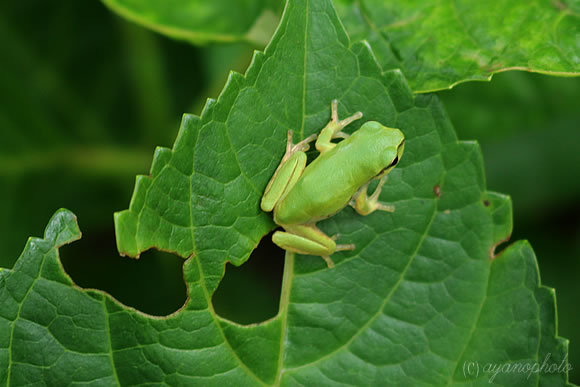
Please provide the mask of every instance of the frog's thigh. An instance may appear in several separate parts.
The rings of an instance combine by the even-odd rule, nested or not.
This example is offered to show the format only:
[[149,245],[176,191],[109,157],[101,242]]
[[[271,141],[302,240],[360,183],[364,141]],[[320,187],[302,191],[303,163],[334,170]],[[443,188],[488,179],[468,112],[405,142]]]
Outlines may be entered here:
[[294,225],[292,226],[285,226],[286,232],[279,231],[274,233],[272,239],[274,243],[285,250],[296,252],[296,253],[323,256],[328,256],[333,254],[336,249],[336,243],[329,237],[314,226]]
[[294,186],[305,168],[307,159],[305,152],[295,152],[289,159],[281,163],[277,170],[274,174],[267,186],[261,201],[261,209],[269,213],[271,211],[282,196],[282,195]]

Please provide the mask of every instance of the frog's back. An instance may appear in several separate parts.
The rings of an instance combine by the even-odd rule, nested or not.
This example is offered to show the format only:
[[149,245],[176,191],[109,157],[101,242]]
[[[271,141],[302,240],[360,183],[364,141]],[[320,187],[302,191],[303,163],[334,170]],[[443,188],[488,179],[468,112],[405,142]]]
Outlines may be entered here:
[[279,203],[276,213],[277,220],[283,224],[299,224],[315,222],[333,215],[345,207],[359,188],[381,172],[384,166],[382,154],[386,145],[381,139],[381,133],[375,126],[367,129],[363,126],[350,137],[338,143],[336,147],[321,155],[308,165],[300,179],[292,189]]

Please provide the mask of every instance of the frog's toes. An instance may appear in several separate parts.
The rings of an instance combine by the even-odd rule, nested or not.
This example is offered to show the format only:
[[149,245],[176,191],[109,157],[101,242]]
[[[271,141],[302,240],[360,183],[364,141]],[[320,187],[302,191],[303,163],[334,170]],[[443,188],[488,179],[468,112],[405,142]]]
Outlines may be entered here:
[[331,103],[331,120],[334,122],[338,122],[338,110],[337,112],[338,101],[337,99],[333,99]]
[[395,210],[395,206],[393,205],[384,204],[379,202],[377,202],[376,207],[377,210],[380,210],[388,212],[394,212]]
[[334,263],[330,257],[331,256],[322,256],[322,257],[325,261],[327,264],[328,268],[334,268]]
[[339,128],[342,129],[344,128],[354,121],[358,120],[358,119],[362,118],[363,115],[361,111],[357,112],[351,116],[344,119],[339,122],[338,123]]
[[313,134],[308,137],[294,145],[293,144],[292,151],[293,152],[302,151],[306,151],[310,148],[309,143],[315,140],[317,140],[316,139],[318,135],[317,134]]
[[[338,100],[334,99],[331,104],[331,121],[337,125],[338,131],[344,128],[354,121],[360,119],[363,115],[361,111],[357,112],[351,116],[346,118],[342,120],[339,120],[338,115]],[[336,132],[333,136],[333,138],[337,137],[341,137]],[[343,134],[345,133],[339,132]]]
[[336,245],[336,250],[334,251],[351,251],[355,249],[357,247],[353,244],[338,244],[340,245]]
[[285,155],[284,154],[282,161],[283,162],[289,159],[294,153],[307,151],[310,148],[309,143],[317,139],[317,134],[314,134],[297,143],[298,144],[293,144],[293,131],[288,129],[287,140]]

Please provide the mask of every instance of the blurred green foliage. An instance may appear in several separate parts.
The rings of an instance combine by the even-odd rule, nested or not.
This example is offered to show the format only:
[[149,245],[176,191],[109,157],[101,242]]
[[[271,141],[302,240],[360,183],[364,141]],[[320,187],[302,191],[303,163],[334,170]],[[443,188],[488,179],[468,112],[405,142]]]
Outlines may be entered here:
[[253,42],[264,45],[268,42],[280,20],[278,16],[284,3],[278,0],[238,0],[234,2],[227,0],[214,0],[210,2],[202,0],[102,0],[113,11],[134,22],[173,38],[187,40],[194,44],[204,44],[210,42],[222,42],[245,41]]
[[[181,272],[182,259],[170,254],[149,251],[138,261],[119,257],[114,244],[113,212],[127,207],[136,175],[148,172],[155,146],[172,146],[183,112],[199,113],[206,97],[216,97],[231,69],[243,72],[250,60],[254,46],[239,44],[200,49],[161,37],[116,17],[98,1],[61,0],[58,4],[35,1],[0,3],[0,249],[0,267],[11,267],[30,235],[40,235],[48,219],[58,207],[67,207],[78,215],[84,239],[62,249],[63,264],[78,285],[106,290],[123,303],[159,316],[177,310],[186,298]],[[580,380],[580,330],[580,315],[575,298],[580,291],[578,277],[580,267],[580,78],[557,78],[518,72],[498,74],[490,83],[468,83],[440,93],[460,139],[477,139],[482,146],[489,189],[512,195],[514,206],[514,239],[530,239],[538,257],[543,283],[557,289],[560,334],[570,339],[571,382]],[[261,250],[271,248],[262,244],[250,261],[238,269],[228,265],[226,278],[214,297],[218,313],[241,322],[260,321],[275,314],[279,294],[282,261],[265,264],[257,256]],[[240,307],[247,294],[252,294],[252,307]]]

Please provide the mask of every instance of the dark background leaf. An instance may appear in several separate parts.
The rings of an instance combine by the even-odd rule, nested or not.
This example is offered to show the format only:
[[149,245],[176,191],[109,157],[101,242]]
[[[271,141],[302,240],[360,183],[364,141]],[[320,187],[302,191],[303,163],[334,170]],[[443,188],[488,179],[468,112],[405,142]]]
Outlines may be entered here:
[[284,3],[279,0],[240,0],[233,2],[226,0],[215,0],[210,2],[202,0],[103,0],[103,3],[122,16],[139,24],[173,38],[186,40],[196,44],[204,44],[210,42],[230,42],[243,40],[263,45],[268,42],[280,20],[279,15]]

